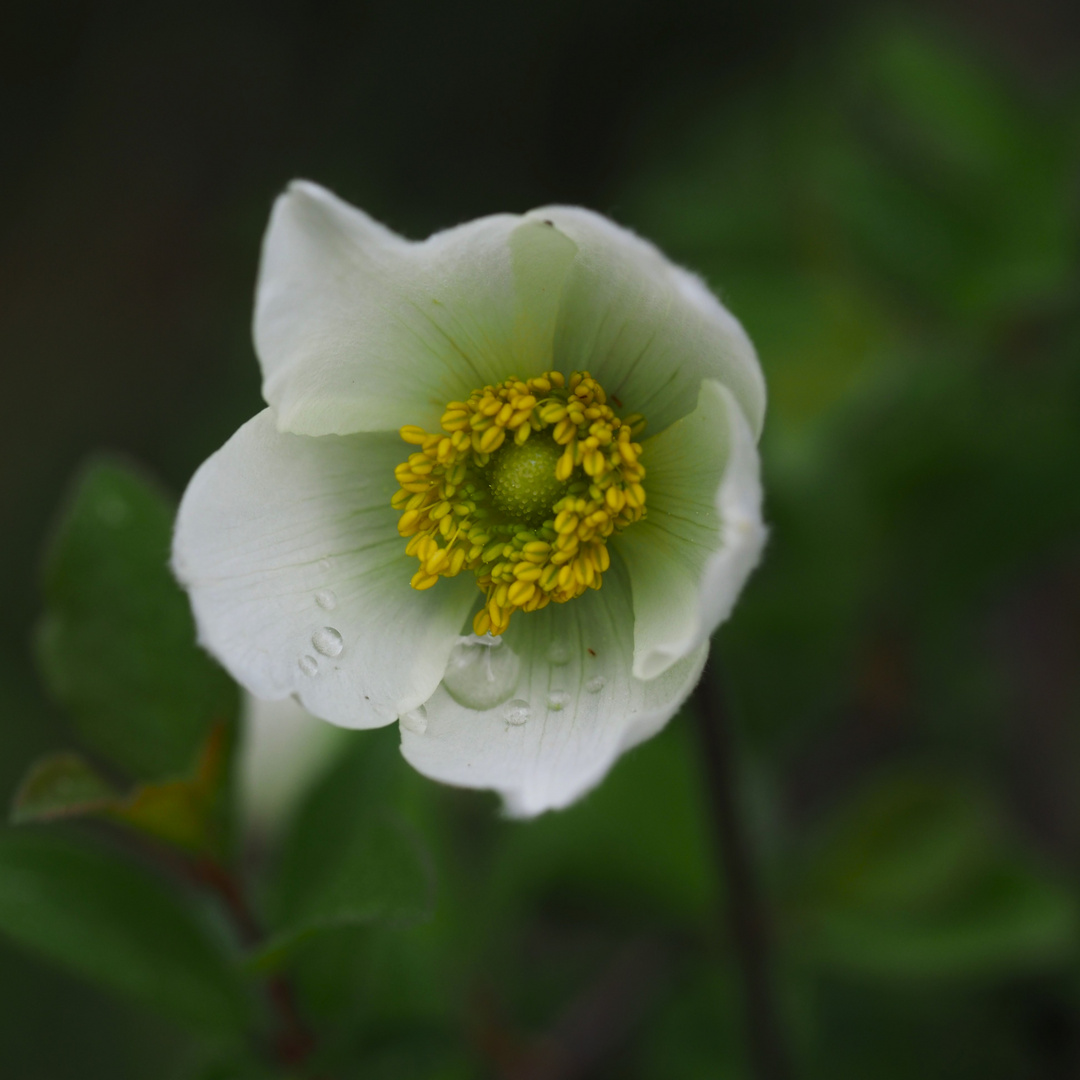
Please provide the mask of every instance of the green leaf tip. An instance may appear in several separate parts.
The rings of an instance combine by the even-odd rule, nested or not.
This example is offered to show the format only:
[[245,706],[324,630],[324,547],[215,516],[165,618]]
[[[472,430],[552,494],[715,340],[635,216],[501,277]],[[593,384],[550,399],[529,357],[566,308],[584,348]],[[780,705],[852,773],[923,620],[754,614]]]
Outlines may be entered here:
[[119,792],[79,755],[72,753],[60,753],[41,759],[31,766],[16,794],[11,811],[11,821],[15,824],[50,821],[100,812],[115,804],[120,798]]
[[218,827],[229,742],[224,723],[215,725],[202,749],[196,768],[187,776],[158,783],[141,784],[124,793],[102,777],[85,759],[71,751],[49,756],[31,766],[14,799],[11,815],[12,824],[41,823],[88,816],[102,817],[195,854],[220,854],[224,834]]

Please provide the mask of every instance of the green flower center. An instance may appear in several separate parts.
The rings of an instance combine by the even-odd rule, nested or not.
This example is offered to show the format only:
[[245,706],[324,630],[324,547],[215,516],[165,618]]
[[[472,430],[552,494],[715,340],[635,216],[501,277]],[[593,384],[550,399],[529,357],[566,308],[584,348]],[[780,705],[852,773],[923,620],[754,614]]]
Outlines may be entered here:
[[556,475],[556,465],[564,449],[549,438],[535,437],[520,445],[505,445],[493,454],[487,469],[487,476],[493,504],[510,519],[532,527],[541,525],[551,514],[551,508],[567,492],[568,482],[560,480]]

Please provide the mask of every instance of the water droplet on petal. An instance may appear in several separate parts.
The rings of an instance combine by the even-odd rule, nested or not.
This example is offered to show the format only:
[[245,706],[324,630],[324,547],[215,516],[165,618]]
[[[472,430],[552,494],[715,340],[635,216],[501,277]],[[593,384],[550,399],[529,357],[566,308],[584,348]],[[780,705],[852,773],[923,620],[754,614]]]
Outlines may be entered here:
[[462,639],[452,652],[442,681],[451,697],[464,707],[481,711],[489,709],[506,700],[516,688],[520,671],[520,658],[498,637],[473,635]]
[[329,590],[319,590],[314,595],[315,602],[321,608],[328,611],[333,610],[337,605],[337,600],[335,594]]
[[570,702],[571,698],[570,694],[563,690],[554,690],[548,693],[547,702],[547,706],[550,711],[561,711]]
[[421,735],[425,733],[428,725],[426,706],[420,705],[419,707],[406,713],[400,717],[400,722],[401,726],[417,735]]
[[323,557],[325,558],[320,559],[318,565],[321,570],[326,571],[331,570],[331,560],[327,557]]
[[503,713],[503,719],[509,725],[516,726],[520,726],[525,724],[529,718],[531,710],[527,701],[521,698],[510,701]]
[[585,685],[585,689],[590,693],[599,693],[603,688],[605,684],[605,679],[601,676],[595,676],[589,680]]
[[313,656],[307,655],[299,657],[298,664],[301,671],[308,676],[315,676],[319,669],[317,660]]
[[333,658],[339,656],[343,650],[344,644],[342,636],[337,629],[330,627],[324,627],[315,631],[312,637],[312,644],[317,651],[325,656]]
[[547,658],[550,663],[556,666],[563,666],[570,662],[571,655],[569,647],[563,641],[553,641],[547,652]]

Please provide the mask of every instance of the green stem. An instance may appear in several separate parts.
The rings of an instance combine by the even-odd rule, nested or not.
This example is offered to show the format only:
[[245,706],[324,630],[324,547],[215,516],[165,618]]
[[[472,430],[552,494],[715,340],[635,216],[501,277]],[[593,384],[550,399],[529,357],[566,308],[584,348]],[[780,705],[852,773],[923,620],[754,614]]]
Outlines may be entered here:
[[770,928],[764,900],[758,883],[745,824],[741,816],[737,792],[737,768],[731,724],[719,678],[718,661],[713,654],[696,693],[698,727],[712,809],[719,858],[726,889],[725,919],[742,981],[751,1068],[756,1080],[790,1080],[792,1071],[780,1020],[772,974]]

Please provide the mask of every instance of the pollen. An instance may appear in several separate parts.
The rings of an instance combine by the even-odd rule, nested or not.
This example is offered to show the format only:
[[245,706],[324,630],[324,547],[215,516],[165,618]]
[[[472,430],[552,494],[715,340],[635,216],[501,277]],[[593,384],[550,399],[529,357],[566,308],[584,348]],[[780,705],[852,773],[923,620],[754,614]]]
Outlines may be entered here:
[[400,513],[398,531],[407,541],[405,552],[419,561],[410,583],[417,589],[429,589],[441,578],[472,572],[485,599],[472,624],[476,634],[504,634],[515,611],[529,612],[574,599],[589,588],[598,589],[612,559],[606,545],[612,536],[644,517],[646,496],[639,438],[646,424],[640,414],[619,418],[608,404],[604,389],[586,371],[565,376],[554,371],[525,381],[514,378],[473,391],[466,401],[448,403],[438,433],[410,425],[400,429],[401,438],[416,449],[394,472],[400,488],[390,502]]

